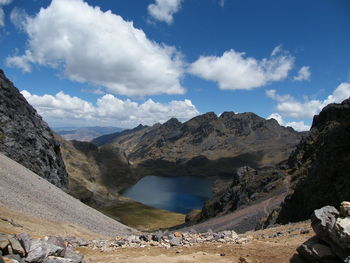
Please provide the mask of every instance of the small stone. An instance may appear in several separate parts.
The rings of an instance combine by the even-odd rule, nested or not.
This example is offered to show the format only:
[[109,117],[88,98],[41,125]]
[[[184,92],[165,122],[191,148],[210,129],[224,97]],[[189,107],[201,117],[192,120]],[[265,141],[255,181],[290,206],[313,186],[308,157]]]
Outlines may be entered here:
[[300,230],[300,234],[308,234],[310,231],[307,229],[303,228]]
[[178,232],[174,232],[173,236],[174,235],[176,237],[181,237],[184,235],[182,233]]
[[158,231],[152,235],[152,239],[153,241],[157,241],[157,242],[161,241],[162,236],[163,236],[162,232]]
[[343,217],[349,217],[350,215],[350,202],[346,201],[343,201],[340,206],[340,215]]
[[169,241],[170,245],[173,246],[179,246],[181,243],[181,238],[177,237],[172,237]]
[[226,254],[224,253],[220,253],[220,256],[226,256]]

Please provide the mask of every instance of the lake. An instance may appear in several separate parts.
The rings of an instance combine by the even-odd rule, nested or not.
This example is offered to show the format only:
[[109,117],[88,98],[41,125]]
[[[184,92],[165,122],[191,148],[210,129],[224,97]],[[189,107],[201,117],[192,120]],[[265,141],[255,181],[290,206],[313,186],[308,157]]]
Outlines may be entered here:
[[125,196],[134,199],[134,200],[153,207],[166,210],[185,214],[195,209],[201,209],[205,201],[212,197],[212,192],[211,188],[213,183],[211,179],[192,176],[164,177],[159,176],[146,176],[139,181],[139,182],[122,193]]

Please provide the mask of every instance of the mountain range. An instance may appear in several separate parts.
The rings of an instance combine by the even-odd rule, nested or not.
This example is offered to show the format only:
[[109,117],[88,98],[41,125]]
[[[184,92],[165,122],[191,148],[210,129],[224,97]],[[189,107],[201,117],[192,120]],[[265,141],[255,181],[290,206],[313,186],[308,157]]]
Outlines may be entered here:
[[57,127],[52,129],[58,134],[61,135],[64,139],[69,140],[88,141],[88,142],[93,140],[94,139],[103,135],[109,134],[122,131],[123,130],[122,128],[114,127],[108,127],[95,126],[91,127]]

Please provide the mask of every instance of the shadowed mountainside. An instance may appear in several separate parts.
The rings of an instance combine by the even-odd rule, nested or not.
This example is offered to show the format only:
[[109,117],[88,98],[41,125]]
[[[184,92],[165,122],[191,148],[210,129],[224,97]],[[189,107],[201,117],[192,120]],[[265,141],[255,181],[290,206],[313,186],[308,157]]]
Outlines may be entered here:
[[57,135],[56,138],[61,144],[62,155],[69,174],[69,193],[87,204],[96,206],[107,205],[108,201],[112,202],[118,200],[119,196],[118,192],[122,189],[136,183],[137,179],[131,170],[126,159],[116,146],[112,145],[106,145],[99,148],[93,144],[88,142],[68,141]]
[[37,113],[35,109],[29,104],[18,90],[6,77],[1,69],[0,72],[0,152],[2,152],[7,156],[16,161],[53,184],[63,189],[68,189],[68,175],[66,171],[64,163],[61,156],[59,143],[55,139],[52,131]]
[[270,216],[277,218],[277,223],[284,223],[300,221],[309,218],[313,210],[328,205],[337,206],[341,201],[350,200],[350,131],[350,98],[339,104],[330,104],[323,109],[320,114],[315,116],[309,136],[302,140],[290,157],[288,161],[289,165],[293,171],[291,171],[293,192],[286,198],[279,212]]

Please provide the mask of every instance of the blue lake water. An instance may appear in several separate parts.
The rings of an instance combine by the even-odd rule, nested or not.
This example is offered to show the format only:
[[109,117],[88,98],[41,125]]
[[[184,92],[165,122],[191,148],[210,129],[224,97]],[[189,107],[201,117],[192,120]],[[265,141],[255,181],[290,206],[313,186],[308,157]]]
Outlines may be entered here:
[[169,177],[153,176],[147,176],[143,178],[136,184],[123,192],[124,195],[144,204],[157,208],[180,213],[187,213],[195,209],[201,209],[205,201],[212,197],[212,193],[211,189],[213,181],[207,178],[203,178],[192,176]]

